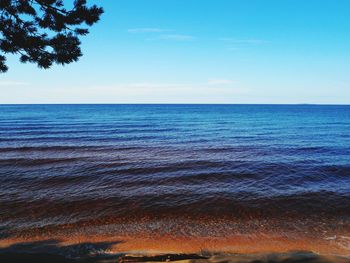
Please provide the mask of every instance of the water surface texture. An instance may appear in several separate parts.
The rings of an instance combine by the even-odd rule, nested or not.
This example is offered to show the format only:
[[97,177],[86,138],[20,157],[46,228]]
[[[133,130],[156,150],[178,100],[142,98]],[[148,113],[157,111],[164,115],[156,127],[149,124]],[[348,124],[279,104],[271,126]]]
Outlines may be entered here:
[[[296,241],[294,245],[285,248],[310,249],[344,254],[350,247],[350,106],[272,105],[1,105],[0,110],[0,243],[11,239],[49,238],[53,236],[63,237],[67,240],[79,236],[85,236],[103,239],[118,237],[134,240],[141,237],[149,240],[148,248],[153,248],[150,240],[168,237],[172,240],[197,240],[206,240],[203,246],[239,251],[245,241],[256,244],[253,238],[273,237],[280,241],[279,245],[270,244],[266,249]],[[213,239],[226,241],[221,247]],[[140,244],[131,248],[148,247]]]

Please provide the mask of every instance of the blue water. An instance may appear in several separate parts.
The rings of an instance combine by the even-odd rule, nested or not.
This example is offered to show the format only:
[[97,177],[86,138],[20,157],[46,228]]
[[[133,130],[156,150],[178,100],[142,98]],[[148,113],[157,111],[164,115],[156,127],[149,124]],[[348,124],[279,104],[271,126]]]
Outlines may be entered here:
[[221,217],[228,221],[254,219],[265,220],[294,218],[299,221],[305,218],[323,218],[348,220],[350,216],[350,106],[276,105],[0,105],[0,232],[4,235],[23,233],[27,230],[58,226],[66,224],[77,225],[81,223],[105,225],[124,220],[147,217],[156,220],[181,216],[196,219]]

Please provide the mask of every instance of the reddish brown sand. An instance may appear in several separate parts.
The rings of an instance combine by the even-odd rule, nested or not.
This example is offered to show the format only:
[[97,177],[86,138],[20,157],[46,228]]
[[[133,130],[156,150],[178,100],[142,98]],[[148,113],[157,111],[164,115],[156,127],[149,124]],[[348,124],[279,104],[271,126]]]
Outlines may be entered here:
[[141,256],[139,255],[125,256],[92,257],[77,259],[71,259],[60,256],[47,254],[0,254],[0,262],[5,263],[23,262],[28,263],[109,263],[127,263],[150,262],[166,262],[173,261],[181,263],[259,263],[349,263],[350,259],[345,257],[333,256],[322,256],[311,253],[301,252],[296,252],[292,253],[264,254],[216,254],[203,259],[191,259],[191,255],[174,255],[176,254],[171,255]]
[[3,236],[0,240],[0,253],[48,253],[66,256],[79,257],[90,253],[90,251],[104,254],[135,253],[144,255],[149,254],[155,255],[164,253],[183,254],[223,253],[248,255],[265,253],[270,254],[283,253],[291,251],[308,251],[320,255],[350,257],[350,231],[347,222],[342,224],[337,221],[328,221],[327,225],[312,220],[310,224],[305,221],[253,221],[235,222],[215,219],[211,221],[182,219],[178,222],[162,220],[154,221],[148,219],[143,221],[133,222],[122,221],[116,222],[101,222],[101,224],[68,225],[40,228],[9,233],[7,237]]
[[[310,251],[318,254],[331,255],[339,255],[348,256],[350,252],[349,248],[350,240],[344,237],[335,237],[331,239],[323,240],[310,240],[295,237],[293,238],[260,234],[258,235],[240,235],[228,237],[214,238],[200,238],[190,237],[175,238],[171,236],[166,236],[153,238],[150,236],[146,237],[110,236],[83,236],[63,237],[57,236],[50,239],[59,240],[58,245],[63,247],[86,243],[97,244],[103,242],[107,242],[112,244],[105,252],[116,253],[132,252],[157,254],[158,253],[197,253],[203,251],[215,251],[233,253],[241,253],[245,254],[252,253],[264,253],[294,251]],[[14,245],[22,243],[29,243],[43,241],[42,239],[30,238],[11,238],[9,239],[4,239],[0,241],[0,248],[5,249]]]

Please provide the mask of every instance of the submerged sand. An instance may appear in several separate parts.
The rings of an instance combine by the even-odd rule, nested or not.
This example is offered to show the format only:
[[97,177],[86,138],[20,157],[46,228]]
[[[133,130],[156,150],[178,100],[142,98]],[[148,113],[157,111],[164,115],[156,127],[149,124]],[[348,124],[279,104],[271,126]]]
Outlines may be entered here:
[[121,263],[144,262],[166,262],[199,263],[303,263],[350,263],[350,250],[344,246],[336,249],[332,244],[336,240],[327,240],[323,243],[299,239],[291,239],[269,236],[244,236],[233,238],[204,238],[198,239],[192,238],[182,239],[167,237],[154,239],[150,238],[121,237],[116,239],[111,237],[86,237],[81,236],[65,240],[59,239],[42,240],[6,239],[0,240],[0,263],[13,262],[33,262],[37,263],[44,262],[54,263],[93,262],[103,263],[116,262]]
[[123,255],[125,254],[87,257],[76,259],[71,259],[60,255],[44,254],[18,254],[14,253],[0,254],[0,262],[4,263],[11,262],[42,263],[40,262],[61,263],[110,263],[114,262],[123,263],[152,262],[167,262],[190,263],[350,263],[350,258],[337,256],[323,256],[308,252],[290,252],[288,253],[258,254],[239,254],[217,253],[209,255],[208,253],[203,255],[197,254],[172,254],[150,255]]
[[[166,261],[185,260],[197,263],[253,262],[257,263],[266,262],[270,263],[307,262],[350,262],[350,230],[348,224],[334,224],[335,227],[326,227],[318,222],[312,227],[308,224],[302,224],[295,221],[289,224],[285,220],[280,228],[273,223],[264,225],[256,223],[260,227],[247,227],[247,221],[243,224],[234,224],[234,229],[229,228],[230,224],[225,221],[208,224],[203,221],[183,221],[181,226],[157,223],[140,224],[114,224],[98,226],[94,225],[89,225],[77,227],[75,225],[49,228],[41,228],[24,231],[12,232],[8,231],[6,235],[0,236],[0,262],[32,262],[69,262],[73,259],[85,262],[103,262],[100,260],[118,260],[125,262]],[[138,257],[124,257],[131,254]],[[309,251],[307,252],[288,252],[289,251]],[[171,255],[170,259],[163,255]],[[158,260],[154,257],[158,254]],[[187,223],[188,227],[183,226]]]

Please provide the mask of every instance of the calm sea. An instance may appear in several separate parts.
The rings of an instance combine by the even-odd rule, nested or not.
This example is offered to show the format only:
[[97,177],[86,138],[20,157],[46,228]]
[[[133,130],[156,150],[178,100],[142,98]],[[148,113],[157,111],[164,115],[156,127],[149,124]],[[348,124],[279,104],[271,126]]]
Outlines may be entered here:
[[339,233],[349,233],[350,211],[350,106],[276,105],[1,105],[0,110],[0,239],[30,235],[45,235],[69,229],[69,233],[82,231],[97,234],[121,234],[136,235],[147,232],[197,237],[210,236],[226,236],[232,233],[246,233],[251,231],[288,232],[301,232],[327,239]]

